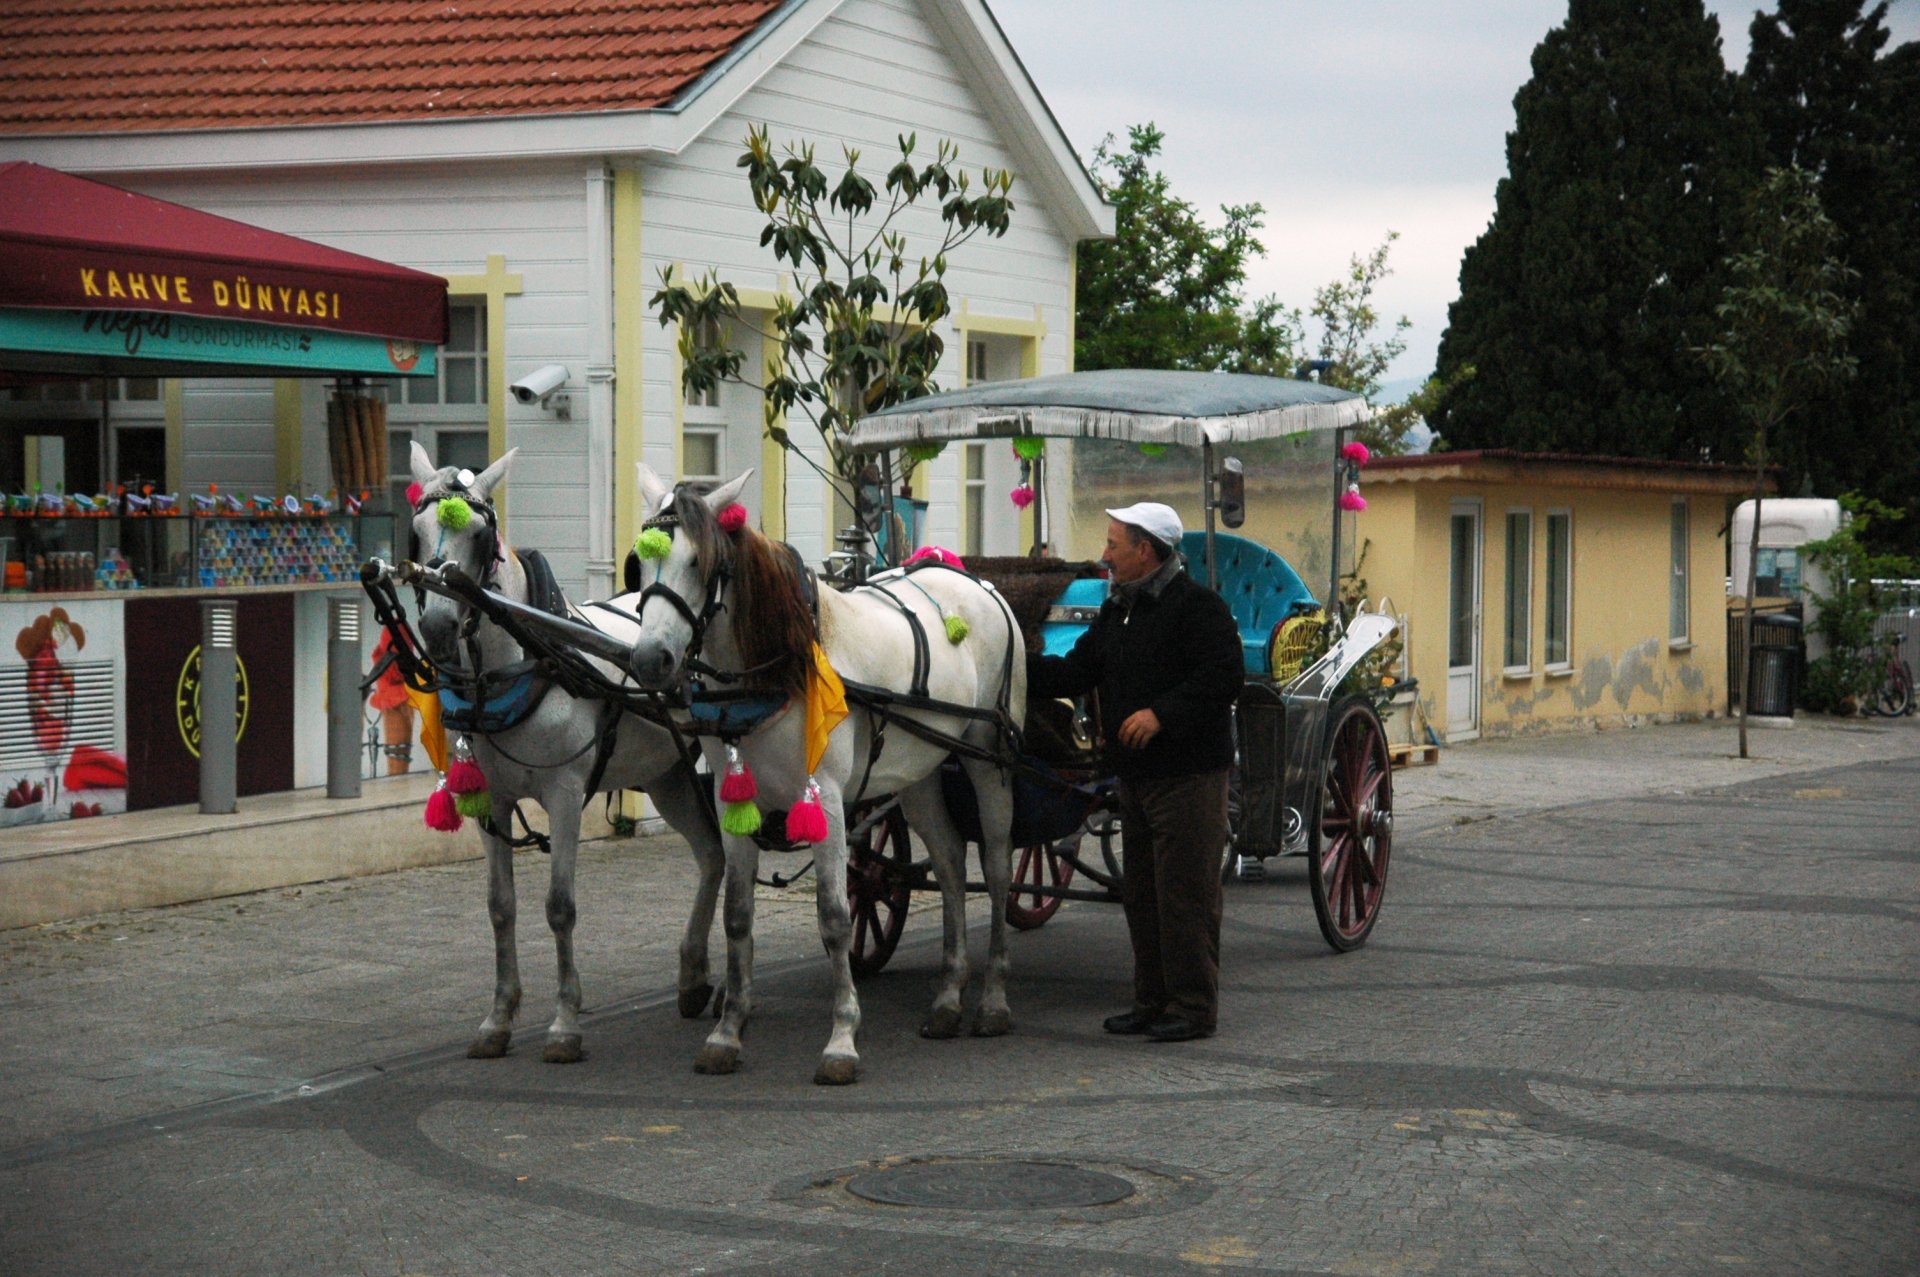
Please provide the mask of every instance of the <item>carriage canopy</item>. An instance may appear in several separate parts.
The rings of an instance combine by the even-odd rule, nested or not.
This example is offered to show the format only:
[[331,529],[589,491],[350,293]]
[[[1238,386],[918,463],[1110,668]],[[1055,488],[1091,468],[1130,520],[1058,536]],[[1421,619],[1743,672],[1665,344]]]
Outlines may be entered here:
[[1192,447],[1253,442],[1312,432],[1329,432],[1367,420],[1370,411],[1363,396],[1315,383],[1250,374],[1164,370],[1099,370],[980,385],[936,394],[874,412],[860,420],[846,438],[849,447],[858,452],[882,451],[912,444],[1022,435],[1113,440]]

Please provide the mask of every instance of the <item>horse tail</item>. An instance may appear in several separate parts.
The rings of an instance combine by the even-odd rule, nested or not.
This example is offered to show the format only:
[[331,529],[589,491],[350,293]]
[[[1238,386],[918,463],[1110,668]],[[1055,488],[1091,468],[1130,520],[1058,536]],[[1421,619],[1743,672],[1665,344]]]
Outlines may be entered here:
[[814,619],[791,555],[759,533],[746,529],[740,533],[735,562],[737,614],[733,628],[744,668],[754,671],[748,682],[795,696],[804,696],[813,665],[811,653],[815,637]]

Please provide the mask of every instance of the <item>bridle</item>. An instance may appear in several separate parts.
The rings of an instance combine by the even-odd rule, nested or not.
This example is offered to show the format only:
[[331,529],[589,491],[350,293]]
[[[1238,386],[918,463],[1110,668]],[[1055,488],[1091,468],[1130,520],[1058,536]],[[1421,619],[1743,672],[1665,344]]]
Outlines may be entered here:
[[[668,603],[690,627],[691,633],[681,664],[680,682],[697,675],[725,682],[734,682],[753,671],[728,672],[719,670],[702,661],[699,656],[710,625],[725,608],[724,595],[732,579],[731,556],[723,546],[716,551],[714,565],[703,582],[704,604],[697,614],[685,597],[666,583],[661,575],[641,589],[634,613],[635,620],[644,626],[644,609],[651,600],[658,597]],[[683,522],[669,503],[642,525],[642,531],[659,530],[676,540]]]
[[[416,517],[448,498],[463,500],[484,526],[474,534],[483,560],[476,583],[483,589],[493,588],[504,557],[501,553],[497,511],[490,502],[471,491],[471,471],[460,471],[452,475],[445,486],[438,486],[431,492],[423,492],[412,508]],[[477,630],[481,615],[476,608],[465,608],[463,612],[461,638],[471,642]],[[424,565],[430,569],[441,569],[448,561],[437,545],[433,554]],[[424,588],[415,585],[416,612],[424,612],[426,601]],[[439,534],[443,546],[446,533],[444,527]]]

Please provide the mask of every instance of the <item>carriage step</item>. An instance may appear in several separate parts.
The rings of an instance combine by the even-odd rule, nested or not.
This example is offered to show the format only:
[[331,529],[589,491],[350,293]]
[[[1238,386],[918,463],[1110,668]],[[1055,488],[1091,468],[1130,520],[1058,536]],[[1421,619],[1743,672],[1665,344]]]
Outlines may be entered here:
[[1268,873],[1263,859],[1242,855],[1235,855],[1232,859],[1232,873],[1240,882],[1256,882],[1264,880]]
[[1389,750],[1391,767],[1398,768],[1411,766],[1437,764],[1439,757],[1439,746],[1434,744],[1391,744]]

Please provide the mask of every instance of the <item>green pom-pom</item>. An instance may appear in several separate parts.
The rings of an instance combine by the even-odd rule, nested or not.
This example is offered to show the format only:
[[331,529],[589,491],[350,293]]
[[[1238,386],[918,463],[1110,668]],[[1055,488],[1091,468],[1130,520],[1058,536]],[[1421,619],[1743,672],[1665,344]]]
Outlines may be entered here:
[[968,635],[970,630],[965,618],[949,615],[944,618],[944,623],[947,639],[954,644],[960,644]]
[[726,803],[721,822],[721,828],[726,833],[741,836],[749,836],[759,831],[762,825],[762,815],[756,803],[751,800]]
[[472,506],[461,497],[445,497],[438,502],[437,513],[437,521],[442,527],[455,532],[465,529],[471,521],[473,514]]
[[911,463],[918,464],[932,461],[941,454],[946,446],[943,441],[933,443],[921,443],[909,445],[904,449],[905,456]]
[[1045,451],[1045,439],[1034,437],[1019,437],[1014,440],[1013,445],[1016,455],[1025,460],[1031,460],[1038,457]]
[[491,811],[491,797],[487,790],[455,795],[454,806],[461,816],[473,819],[483,820],[489,818]]
[[1149,457],[1157,457],[1165,453],[1168,445],[1156,443],[1142,443],[1138,445],[1141,453]]
[[671,551],[672,541],[670,534],[659,528],[650,528],[643,531],[636,539],[634,546],[634,553],[643,560],[654,560],[665,559]]

